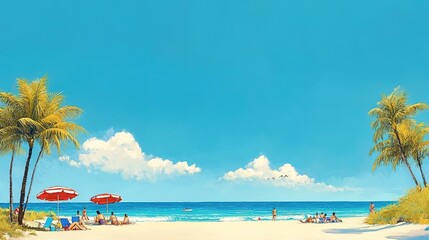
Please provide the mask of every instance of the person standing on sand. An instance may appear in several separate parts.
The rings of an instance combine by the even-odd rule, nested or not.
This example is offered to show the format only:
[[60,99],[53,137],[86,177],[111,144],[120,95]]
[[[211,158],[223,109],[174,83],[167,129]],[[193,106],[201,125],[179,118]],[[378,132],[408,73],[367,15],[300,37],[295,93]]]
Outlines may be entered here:
[[276,212],[276,208],[273,208],[272,213],[272,221],[275,221],[276,219],[276,214],[277,216]]
[[87,215],[86,207],[84,207],[82,213],[82,220],[85,221],[89,221],[89,217]]
[[371,202],[369,208],[370,214],[375,213],[375,206],[373,202]]

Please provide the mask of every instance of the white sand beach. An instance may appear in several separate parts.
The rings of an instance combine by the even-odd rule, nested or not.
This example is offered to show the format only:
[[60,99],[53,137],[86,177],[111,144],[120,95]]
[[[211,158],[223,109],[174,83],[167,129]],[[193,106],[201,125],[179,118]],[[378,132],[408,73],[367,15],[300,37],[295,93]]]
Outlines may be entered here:
[[219,240],[223,239],[246,240],[277,239],[330,240],[358,240],[367,239],[376,240],[381,239],[418,240],[429,239],[429,232],[424,231],[425,225],[418,225],[403,223],[392,225],[380,225],[374,226],[363,224],[364,218],[345,218],[343,223],[315,224],[306,224],[295,221],[279,221],[273,222],[269,221],[249,222],[154,222],[138,223],[126,226],[91,226],[91,230],[83,231],[37,232],[37,236],[29,236],[20,239],[31,240],[44,240],[48,239],[65,240],[88,239],[117,239],[138,240],[142,239],[161,240]]

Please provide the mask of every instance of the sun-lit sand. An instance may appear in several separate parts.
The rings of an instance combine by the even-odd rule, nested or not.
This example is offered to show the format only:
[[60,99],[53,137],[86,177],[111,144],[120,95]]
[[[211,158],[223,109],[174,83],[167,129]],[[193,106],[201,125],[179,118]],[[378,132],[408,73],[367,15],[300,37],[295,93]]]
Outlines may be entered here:
[[155,222],[140,223],[126,226],[91,226],[92,230],[82,231],[38,232],[36,236],[29,236],[23,239],[32,240],[39,240],[54,239],[58,240],[95,239],[117,239],[138,240],[142,239],[177,240],[215,240],[228,239],[241,240],[281,239],[326,240],[353,240],[372,239],[370,240],[387,239],[403,239],[418,240],[429,239],[429,232],[424,231],[425,225],[417,225],[402,223],[394,225],[385,225],[371,226],[363,223],[364,218],[347,218],[341,223],[319,224],[304,224],[297,221],[281,221],[273,222],[269,221],[251,222]]

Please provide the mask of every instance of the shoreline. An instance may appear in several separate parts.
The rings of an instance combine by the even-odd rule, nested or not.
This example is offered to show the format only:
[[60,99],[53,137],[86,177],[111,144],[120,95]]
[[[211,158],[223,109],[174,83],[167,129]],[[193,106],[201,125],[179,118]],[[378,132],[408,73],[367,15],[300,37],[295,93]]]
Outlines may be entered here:
[[349,239],[353,240],[370,239],[390,239],[413,240],[421,240],[429,238],[429,232],[424,231],[425,225],[401,223],[393,225],[368,225],[363,223],[365,217],[352,217],[350,218],[343,218],[343,223],[302,223],[293,220],[271,221],[247,221],[225,222],[139,222],[134,224],[121,226],[90,226],[91,230],[79,231],[37,232],[37,236],[28,236],[18,239],[25,240],[32,240],[55,239],[62,240],[85,239],[125,239],[129,240],[152,239],[168,240],[169,239],[198,240],[202,239],[211,240],[225,239],[246,240],[275,239],[279,238],[284,239],[293,239],[314,240],[327,239],[338,240]]
[[[124,214],[128,214],[131,220],[137,222],[201,222],[221,222],[238,221],[242,220],[247,221],[254,221],[260,218],[263,220],[271,220],[272,209],[276,207],[278,220],[297,220],[304,219],[309,215],[313,216],[317,213],[325,212],[329,217],[334,211],[339,218],[352,217],[364,217],[368,215],[368,209],[369,203],[361,202],[327,202],[320,201],[316,202],[278,202],[274,203],[270,202],[215,202],[205,203],[200,202],[190,203],[155,202],[153,203],[139,202],[133,203],[125,202],[109,205],[109,210],[114,213],[119,219],[123,218]],[[65,202],[61,203],[60,214],[57,213],[57,207],[56,203],[46,203],[31,203],[28,209],[32,211],[53,212],[57,215],[67,217],[76,215],[76,211],[86,208],[88,216],[94,217],[97,210],[108,217],[111,212],[106,212],[105,207],[86,202],[82,203]],[[376,203],[377,208],[382,208],[391,204],[391,202],[385,201]],[[192,209],[192,211],[183,211],[183,209]],[[9,206],[4,205],[5,208]]]

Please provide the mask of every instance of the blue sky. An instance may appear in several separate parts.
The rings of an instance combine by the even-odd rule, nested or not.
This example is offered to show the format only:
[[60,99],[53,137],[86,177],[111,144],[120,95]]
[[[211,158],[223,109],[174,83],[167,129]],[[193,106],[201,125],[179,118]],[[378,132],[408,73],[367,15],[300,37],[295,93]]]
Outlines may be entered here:
[[[429,102],[429,27],[429,3],[425,1],[220,1],[61,1],[13,2],[0,0],[0,90],[16,92],[16,78],[36,79],[48,73],[50,91],[61,91],[66,97],[66,103],[81,107],[85,112],[77,121],[89,132],[78,137],[86,149],[75,150],[69,146],[60,153],[45,157],[39,167],[31,200],[36,201],[35,194],[44,188],[54,185],[62,185],[75,188],[81,195],[74,201],[86,201],[97,193],[110,192],[122,195],[125,201],[247,201],[342,200],[395,200],[414,184],[405,169],[400,168],[393,174],[389,168],[381,168],[371,174],[372,157],[367,156],[372,143],[371,120],[367,114],[384,93],[389,93],[399,85],[408,92],[410,102]],[[0,166],[5,171],[0,176],[0,202],[8,201],[8,156],[3,156]],[[287,172],[296,175],[295,179],[270,181],[265,177]],[[20,183],[24,157],[17,160],[14,179],[16,186]],[[429,122],[429,113],[418,114],[419,121]],[[251,175],[252,171],[262,173],[261,178]],[[235,179],[225,177],[229,171]],[[256,159],[250,169],[245,167]]]

